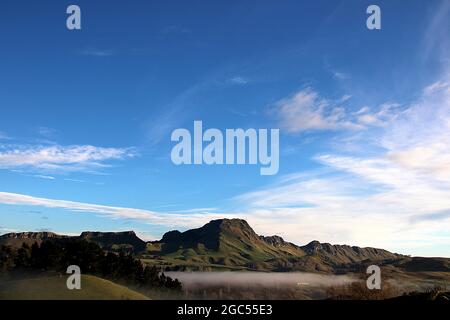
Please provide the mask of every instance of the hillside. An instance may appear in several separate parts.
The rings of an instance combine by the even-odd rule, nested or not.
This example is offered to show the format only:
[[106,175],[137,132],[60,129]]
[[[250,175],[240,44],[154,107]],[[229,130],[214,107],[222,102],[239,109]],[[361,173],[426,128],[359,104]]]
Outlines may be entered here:
[[0,283],[0,300],[6,299],[11,300],[148,300],[149,298],[126,287],[122,286],[101,278],[89,275],[83,275],[81,280],[82,286],[81,290],[68,290],[66,286],[66,281],[67,277],[51,276],[28,279],[9,281]]
[[106,250],[116,251],[123,250],[127,251],[140,252],[146,249],[146,242],[137,237],[134,231],[126,231],[124,232],[83,232],[79,237],[79,239],[83,239],[88,241],[92,241],[97,243]]
[[234,268],[256,270],[279,271],[313,271],[334,272],[349,265],[366,261],[377,261],[396,260],[404,256],[380,249],[353,247],[345,245],[334,245],[313,241],[302,247],[285,241],[279,236],[266,237],[257,235],[245,220],[235,219],[221,219],[212,221],[200,228],[183,232],[171,231],[165,234],[161,240],[148,243],[147,250],[149,254],[144,261],[151,263],[158,263],[168,269],[178,270],[191,269],[209,269]]
[[35,242],[40,243],[45,240],[64,242],[82,239],[99,244],[104,250],[117,252],[121,251],[132,252],[145,263],[149,265],[154,265],[169,271],[186,270],[247,270],[270,271],[301,271],[335,273],[344,273],[358,271],[370,264],[389,265],[402,272],[450,272],[450,258],[434,258],[410,257],[375,248],[364,248],[346,245],[335,245],[314,241],[302,246],[291,243],[278,236],[263,236],[256,234],[245,220],[237,219],[221,219],[211,221],[202,227],[181,232],[177,230],[166,232],[160,241],[145,242],[137,237],[133,231],[117,232],[84,232],[79,236],[72,237],[59,235],[49,232],[35,232],[13,233],[0,236],[0,245],[7,245],[18,248],[24,243],[30,245]]

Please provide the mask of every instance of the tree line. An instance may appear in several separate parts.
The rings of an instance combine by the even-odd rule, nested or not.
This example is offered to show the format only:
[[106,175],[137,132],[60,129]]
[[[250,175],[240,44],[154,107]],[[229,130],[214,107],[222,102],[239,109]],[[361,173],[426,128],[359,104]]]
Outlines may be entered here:
[[106,252],[96,243],[83,240],[58,242],[56,241],[44,241],[39,245],[35,242],[31,247],[25,243],[18,249],[3,245],[0,248],[0,272],[4,275],[8,274],[10,275],[52,272],[66,273],[68,265],[76,265],[80,267],[82,273],[94,275],[114,281],[122,282],[146,289],[157,289],[181,291],[182,285],[177,279],[173,279],[161,273],[156,267],[143,265],[140,260],[134,258],[130,253],[126,253],[122,251],[120,253]]

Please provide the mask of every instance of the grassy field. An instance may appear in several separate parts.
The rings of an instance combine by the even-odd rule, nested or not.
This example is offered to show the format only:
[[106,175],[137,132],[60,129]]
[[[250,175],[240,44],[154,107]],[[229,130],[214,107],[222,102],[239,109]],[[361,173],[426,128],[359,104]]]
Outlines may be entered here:
[[81,284],[81,290],[68,290],[66,286],[66,281],[67,277],[50,276],[21,280],[7,281],[0,284],[0,300],[10,299],[11,300],[103,300],[147,300],[149,298],[135,291],[101,278],[89,275],[82,275]]

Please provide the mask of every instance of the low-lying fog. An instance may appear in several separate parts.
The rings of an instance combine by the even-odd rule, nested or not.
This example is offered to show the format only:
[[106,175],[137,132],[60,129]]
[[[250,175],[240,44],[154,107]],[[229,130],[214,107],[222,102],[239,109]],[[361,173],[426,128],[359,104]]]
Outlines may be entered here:
[[285,273],[247,272],[166,272],[165,274],[173,278],[179,279],[182,283],[184,287],[190,288],[194,288],[209,286],[230,286],[237,287],[242,286],[246,287],[257,286],[273,287],[296,286],[334,286],[348,284],[357,280],[347,275],[325,275],[310,273],[299,272]]
[[382,285],[382,290],[367,290],[365,274],[345,275],[334,275],[300,272],[270,272],[230,271],[228,272],[165,272],[167,276],[178,279],[183,284],[184,299],[304,299],[385,299],[401,295],[405,292],[422,291],[436,283],[428,283],[421,281],[414,281],[408,278],[398,280],[394,279],[386,279]]

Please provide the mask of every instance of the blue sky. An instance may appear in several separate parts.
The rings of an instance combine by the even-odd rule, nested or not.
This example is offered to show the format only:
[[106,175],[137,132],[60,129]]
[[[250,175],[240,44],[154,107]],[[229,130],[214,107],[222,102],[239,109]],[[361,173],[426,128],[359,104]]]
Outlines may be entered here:
[[[380,247],[407,254],[450,256],[450,153],[449,149],[450,117],[449,51],[450,3],[442,1],[375,1],[382,11],[382,30],[366,29],[366,8],[374,1],[265,1],[256,5],[254,1],[146,1],[110,2],[76,1],[82,11],[82,30],[68,31],[65,25],[67,6],[72,3],[61,1],[2,1],[0,8],[0,232],[45,230],[77,234],[84,230],[116,231],[134,229],[145,239],[157,239],[168,229],[197,227],[213,218],[238,217],[247,219],[259,234],[279,234],[300,245],[314,239],[327,242]],[[175,166],[170,159],[170,133],[177,128],[192,129],[194,120],[202,120],[204,128],[280,128],[280,170],[276,176],[260,176],[258,166]]]

